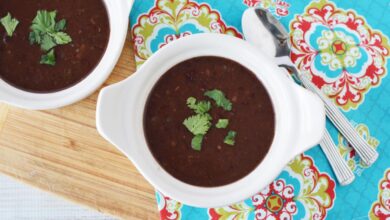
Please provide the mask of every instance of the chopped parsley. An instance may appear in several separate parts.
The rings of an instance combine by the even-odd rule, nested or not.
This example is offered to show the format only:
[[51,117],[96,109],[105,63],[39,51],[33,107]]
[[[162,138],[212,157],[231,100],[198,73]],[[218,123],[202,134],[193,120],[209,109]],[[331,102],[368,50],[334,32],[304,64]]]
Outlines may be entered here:
[[237,134],[235,131],[229,131],[227,135],[224,140],[224,143],[228,145],[233,146],[235,145],[235,138]]
[[186,119],[185,119],[183,123],[188,130],[194,135],[205,135],[210,128],[211,126],[211,116],[208,114],[198,114],[189,117]]
[[217,89],[213,89],[215,90],[208,91],[204,93],[204,95],[214,100],[217,106],[222,108],[227,111],[231,111],[232,109],[232,103],[226,98],[224,93],[221,91]]
[[203,139],[204,135],[198,135],[194,136],[192,140],[191,145],[194,150],[199,151],[201,150],[201,146]]
[[227,119],[219,119],[216,125],[215,126],[220,129],[222,128],[224,129],[225,127],[226,129],[229,123],[229,120]]
[[5,29],[7,33],[7,36],[12,37],[14,32],[15,31],[17,26],[19,23],[19,22],[16,18],[12,18],[11,14],[9,12],[6,16],[0,19],[0,22]]
[[208,112],[209,111],[211,107],[211,103],[208,101],[201,101],[197,102],[196,98],[192,97],[189,97],[187,100],[187,106],[191,109],[195,111],[195,113],[199,114],[203,114]]
[[43,51],[48,53],[41,57],[41,64],[55,65],[54,48],[59,45],[63,45],[72,42],[72,39],[67,33],[63,32],[66,27],[66,20],[63,19],[57,22],[56,23],[56,19],[57,11],[53,11],[39,10],[30,27],[31,31],[29,36],[29,40],[31,44],[35,44],[39,45]]

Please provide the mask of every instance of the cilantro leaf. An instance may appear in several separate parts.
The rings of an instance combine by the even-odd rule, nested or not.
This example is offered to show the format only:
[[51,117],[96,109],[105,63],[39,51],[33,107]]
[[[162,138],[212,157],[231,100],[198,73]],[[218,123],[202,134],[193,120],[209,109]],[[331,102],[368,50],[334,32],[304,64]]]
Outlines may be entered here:
[[40,63],[42,64],[55,65],[55,57],[53,48],[59,45],[69,44],[72,40],[70,36],[66,33],[62,31],[66,28],[66,21],[67,20],[63,19],[58,22],[56,22],[57,11],[38,10],[35,18],[34,18],[30,27],[31,31],[29,35],[29,40],[31,44],[36,44],[40,45],[41,49],[46,52],[49,51],[47,54],[42,56]]
[[194,136],[191,142],[191,145],[193,149],[199,151],[201,150],[201,146],[203,139],[204,136],[202,135],[197,135],[195,136]]
[[[205,114],[201,114],[207,117],[209,121],[210,120],[211,121],[212,119],[211,115],[208,113],[203,113]],[[211,122],[210,122],[210,123],[211,123]]]
[[41,44],[41,41],[42,39],[38,31],[33,31],[31,32],[30,32],[29,36],[29,40],[31,45],[35,43],[37,44]]
[[211,106],[211,103],[208,101],[200,101],[198,104],[198,109],[197,107],[196,113],[203,114],[201,113],[206,113],[210,110]]
[[8,36],[11,37],[12,37],[14,32],[16,28],[19,23],[19,21],[17,19],[13,18],[12,17],[10,13],[9,12],[6,16],[0,19],[0,23],[2,24],[6,31]]
[[227,135],[224,140],[224,143],[228,145],[233,146],[235,145],[235,138],[237,134],[235,131],[229,131]]
[[63,19],[61,20],[55,24],[55,31],[59,32],[64,30],[66,26],[66,21],[67,20]]
[[51,50],[46,54],[41,57],[40,64],[44,64],[54,66],[56,62],[55,59],[54,49]]
[[56,46],[56,44],[53,39],[53,38],[48,35],[44,35],[41,41],[41,49],[44,51],[48,51],[54,47]]
[[187,100],[187,106],[191,109],[195,111],[195,113],[199,114],[203,114],[208,112],[209,111],[211,107],[211,103],[208,101],[201,101],[197,102],[196,98],[192,97],[189,97]]
[[70,43],[72,41],[71,37],[67,34],[63,32],[56,32],[58,33],[50,34],[50,35],[54,40],[56,44],[61,45]]
[[187,106],[191,109],[196,109],[196,100],[197,102],[196,98],[192,97],[189,97],[187,100]]
[[229,120],[227,119],[219,119],[216,125],[217,128],[227,128],[228,124],[229,124]]
[[197,135],[205,135],[210,128],[211,126],[210,117],[211,119],[210,115],[202,114],[199,114],[191,116],[184,120],[183,124],[192,134]]
[[51,11],[51,12],[44,10],[39,10],[37,13],[36,17],[34,18],[32,22],[31,29],[34,30],[44,33],[51,32],[55,32],[55,24],[56,24],[55,20],[57,12],[55,11]]
[[215,90],[208,91],[204,93],[204,95],[214,100],[215,101],[217,106],[222,108],[227,111],[231,111],[232,109],[232,104],[225,96],[223,92],[217,89],[213,89]]

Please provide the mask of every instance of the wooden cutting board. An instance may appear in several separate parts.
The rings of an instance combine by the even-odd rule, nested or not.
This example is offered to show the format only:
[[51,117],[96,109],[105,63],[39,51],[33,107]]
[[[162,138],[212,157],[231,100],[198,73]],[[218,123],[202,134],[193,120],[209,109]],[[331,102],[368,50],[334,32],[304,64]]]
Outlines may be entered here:
[[[71,106],[55,110],[43,111],[28,111],[9,106],[5,104],[0,104],[0,172],[36,187],[97,210],[124,219],[159,219],[154,194],[154,190],[139,173],[130,161],[113,146],[103,139],[98,133],[95,126],[95,110],[98,91],[86,99]],[[132,74],[135,70],[135,64],[130,37],[128,33],[127,41],[119,61],[109,79],[104,86],[120,81]]]

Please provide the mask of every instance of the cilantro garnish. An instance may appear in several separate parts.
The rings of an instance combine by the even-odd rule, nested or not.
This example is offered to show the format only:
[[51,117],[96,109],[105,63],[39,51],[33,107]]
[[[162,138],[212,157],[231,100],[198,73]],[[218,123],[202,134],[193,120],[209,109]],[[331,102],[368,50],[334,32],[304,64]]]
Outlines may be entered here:
[[67,44],[71,42],[72,40],[70,36],[64,32],[58,32],[56,33],[51,33],[50,35],[54,40],[56,44],[61,45]]
[[227,135],[224,140],[224,143],[228,145],[233,146],[235,145],[235,138],[237,133],[234,131],[229,131]]
[[187,106],[191,109],[195,111],[195,113],[199,114],[203,114],[208,112],[209,111],[211,107],[211,103],[208,101],[201,101],[197,102],[196,98],[192,97],[189,97],[187,100]]
[[223,92],[217,89],[213,89],[215,90],[208,91],[204,93],[204,95],[214,100],[215,101],[217,106],[222,108],[227,111],[231,111],[232,109],[232,104],[225,96]]
[[56,61],[55,62],[55,58],[54,49],[51,50],[46,54],[41,57],[40,63],[43,64],[50,65],[54,66]]
[[183,123],[190,132],[194,135],[205,135],[210,128],[211,126],[211,116],[207,114],[198,114],[189,117],[186,119],[185,119]]
[[0,22],[5,29],[9,37],[12,37],[14,32],[16,28],[19,23],[19,21],[17,19],[13,18],[12,17],[10,13],[9,12],[6,16],[0,19]]
[[66,27],[66,20],[63,19],[58,22],[54,21],[56,20],[57,11],[53,11],[39,10],[36,16],[33,20],[30,28],[31,30],[29,38],[31,44],[38,44],[44,52],[51,51],[45,55],[41,56],[41,64],[53,65],[55,64],[54,47],[72,42],[72,39],[67,33],[63,32]]
[[[201,150],[203,139],[211,127],[212,125],[212,118],[209,112],[211,108],[211,103],[208,101],[197,101],[197,99],[193,97],[189,97],[186,103],[188,107],[197,114],[191,116],[184,120],[183,124],[194,136],[191,141],[191,145],[194,150],[199,151]],[[223,92],[217,89],[209,91],[205,92],[204,95],[214,100],[217,106],[222,108],[227,111],[232,111],[232,104],[225,96]],[[225,137],[224,142],[225,143],[232,146],[235,144],[236,131],[229,131],[227,136]],[[216,128],[223,129],[227,128],[229,124],[229,119],[219,119],[215,126]]]
[[201,146],[203,139],[204,136],[202,135],[197,135],[195,136],[194,136],[192,140],[191,145],[193,149],[199,151],[201,150]]
[[42,40],[40,43],[41,49],[44,51],[48,51],[52,49],[52,48],[56,46],[56,44],[53,38],[49,35],[43,35]]
[[210,114],[206,113],[210,110],[211,106],[211,103],[207,101],[201,101],[197,102],[196,98],[190,96],[187,100],[187,106],[195,112],[196,114],[185,119],[183,123],[186,127],[194,136],[192,140],[191,145],[194,150],[200,151],[202,142],[204,136],[210,128],[211,126],[211,122],[212,118]]
[[224,129],[225,127],[226,129],[229,123],[229,120],[227,119],[219,119],[216,125],[215,126],[220,129],[222,128]]
[[55,29],[57,32],[62,31],[65,29],[66,25],[66,21],[67,20],[63,19],[61,20],[55,24]]

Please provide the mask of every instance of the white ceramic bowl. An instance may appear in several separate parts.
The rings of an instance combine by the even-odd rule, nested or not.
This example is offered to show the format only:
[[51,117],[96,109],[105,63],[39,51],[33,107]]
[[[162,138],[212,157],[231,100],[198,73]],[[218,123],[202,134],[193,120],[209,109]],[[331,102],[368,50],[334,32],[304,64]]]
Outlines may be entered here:
[[129,15],[133,0],[104,0],[108,12],[110,27],[110,36],[106,51],[98,65],[95,68],[86,78],[77,84],[67,89],[52,93],[33,93],[24,91],[14,87],[1,80],[0,81],[0,101],[22,108],[37,110],[58,108],[78,101],[86,97],[95,91],[108,77],[111,73],[121,53],[125,40],[128,28]]
[[[153,56],[132,76],[121,82],[103,89],[98,97],[97,116],[97,127],[100,134],[116,146],[129,158],[148,181],[162,193],[186,204],[201,207],[217,207],[244,200],[253,195],[275,179],[289,161],[296,156],[318,143],[322,137],[325,126],[325,115],[322,102],[315,95],[295,84],[269,59],[245,41],[229,36],[214,34],[199,34],[186,37],[173,42],[161,49]],[[173,177],[162,168],[152,155],[147,145],[144,134],[143,121],[144,107],[149,94],[154,85],[165,72],[179,62],[198,56],[215,56],[224,57],[238,62],[246,67],[254,73],[264,85],[269,92],[274,108],[276,119],[275,137],[268,153],[256,169],[243,178],[231,184],[218,187],[199,187],[187,184]]]

